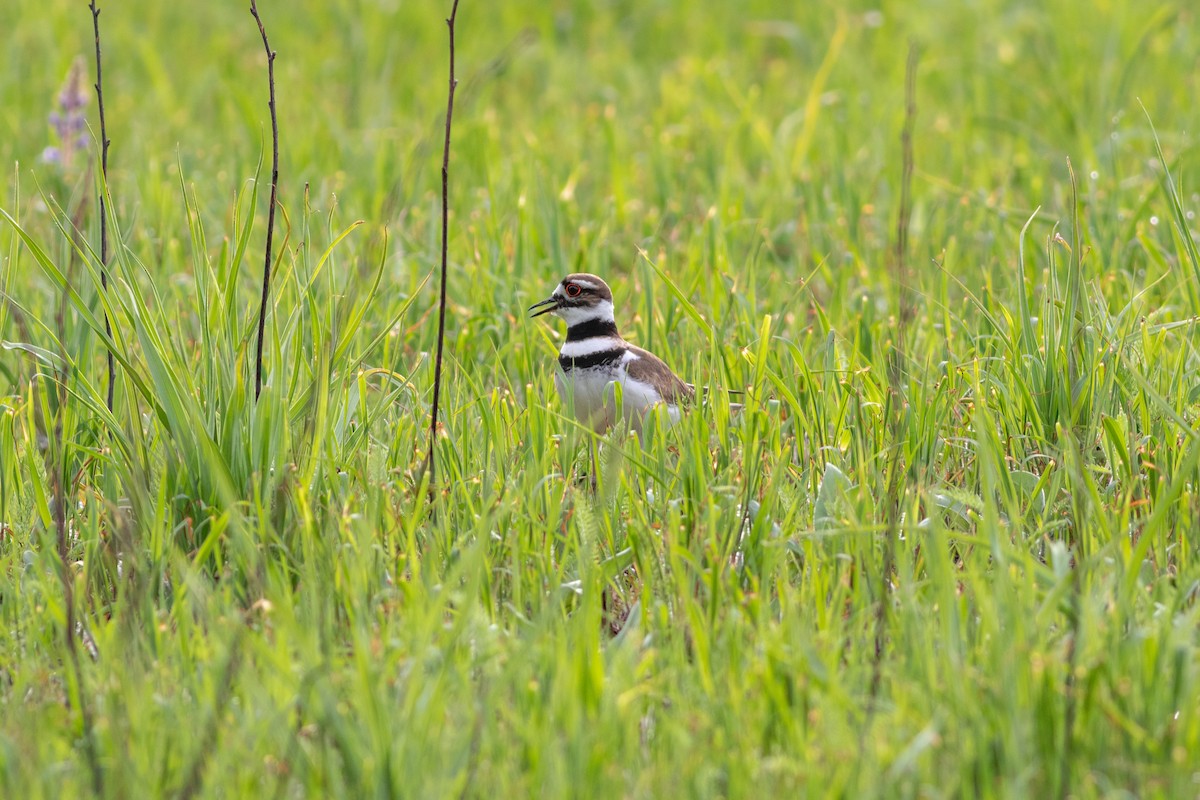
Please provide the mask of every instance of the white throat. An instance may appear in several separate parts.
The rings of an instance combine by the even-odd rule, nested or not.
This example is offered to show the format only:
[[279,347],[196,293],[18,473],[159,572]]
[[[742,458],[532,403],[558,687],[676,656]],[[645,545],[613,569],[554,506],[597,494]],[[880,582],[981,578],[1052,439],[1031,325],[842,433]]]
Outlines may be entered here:
[[604,300],[594,305],[583,307],[564,306],[557,309],[552,313],[565,321],[568,327],[595,320],[615,322],[613,302]]

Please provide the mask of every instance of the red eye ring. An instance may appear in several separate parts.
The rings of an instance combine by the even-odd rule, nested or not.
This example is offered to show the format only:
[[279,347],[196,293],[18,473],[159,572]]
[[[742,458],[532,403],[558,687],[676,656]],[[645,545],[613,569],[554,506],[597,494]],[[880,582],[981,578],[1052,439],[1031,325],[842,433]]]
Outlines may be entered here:
[[580,295],[582,290],[580,286],[574,283],[568,283],[565,287],[566,294],[570,297],[574,298]]

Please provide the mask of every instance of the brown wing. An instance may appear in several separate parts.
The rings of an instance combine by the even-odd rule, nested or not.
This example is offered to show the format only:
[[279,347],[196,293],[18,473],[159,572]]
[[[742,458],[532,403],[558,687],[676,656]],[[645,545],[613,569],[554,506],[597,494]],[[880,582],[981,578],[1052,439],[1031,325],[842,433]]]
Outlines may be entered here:
[[694,396],[694,388],[682,381],[660,358],[645,350],[631,345],[628,348],[639,357],[627,363],[626,370],[630,378],[654,386],[668,404],[679,404],[689,400]]

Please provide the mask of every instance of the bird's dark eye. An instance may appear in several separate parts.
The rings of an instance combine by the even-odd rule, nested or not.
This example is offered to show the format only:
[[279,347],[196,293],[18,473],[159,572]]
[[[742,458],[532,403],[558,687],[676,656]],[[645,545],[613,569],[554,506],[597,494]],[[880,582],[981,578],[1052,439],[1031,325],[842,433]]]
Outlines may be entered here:
[[574,283],[570,283],[565,286],[566,295],[573,298],[580,295],[582,290],[580,286]]

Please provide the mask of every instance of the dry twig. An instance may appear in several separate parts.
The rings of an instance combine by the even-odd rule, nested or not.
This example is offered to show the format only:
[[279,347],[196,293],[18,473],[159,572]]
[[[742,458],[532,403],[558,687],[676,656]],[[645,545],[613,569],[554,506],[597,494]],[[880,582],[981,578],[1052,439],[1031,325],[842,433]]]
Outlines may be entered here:
[[268,60],[269,104],[272,132],[272,164],[270,194],[265,250],[263,278],[257,336],[255,384],[255,399],[257,400],[261,392],[265,323],[273,258],[273,235],[277,197],[279,165],[279,144],[274,67],[276,52],[271,48],[265,28],[257,8],[256,0],[251,0],[250,11],[257,24]]
[[447,21],[449,36],[449,83],[442,167],[442,225],[441,248],[441,276],[439,306],[439,318],[435,364],[435,370],[431,416],[429,448],[426,463],[431,496],[434,479],[434,455],[437,433],[443,360],[445,317],[447,298],[446,294],[448,251],[448,172],[454,99],[457,82],[455,75],[455,41],[454,28],[459,0],[454,0],[451,13]]
[[[106,197],[109,193],[108,186],[108,157],[110,141],[107,135],[105,110],[103,94],[101,44],[99,24],[100,10],[95,1],[91,1],[89,6],[93,20],[96,72],[95,88],[97,97],[101,144],[101,171],[102,177],[99,204],[101,247],[100,252],[102,290],[107,294],[108,280],[107,270],[108,258],[108,241]],[[107,408],[111,412],[113,408],[115,376],[115,360],[111,347],[107,347]],[[105,309],[105,330],[110,339],[112,335],[111,321]]]

